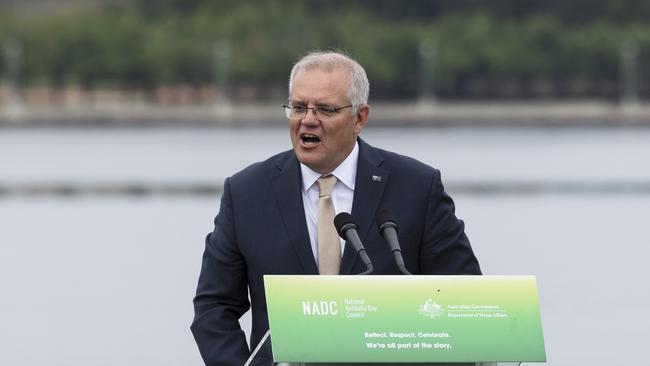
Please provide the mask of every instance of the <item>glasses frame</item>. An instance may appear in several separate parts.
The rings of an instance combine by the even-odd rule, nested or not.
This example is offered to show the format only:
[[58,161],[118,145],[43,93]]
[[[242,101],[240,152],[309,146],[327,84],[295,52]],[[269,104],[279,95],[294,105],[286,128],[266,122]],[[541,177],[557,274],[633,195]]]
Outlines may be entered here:
[[299,107],[297,106],[283,105],[282,107],[284,108],[286,117],[290,119],[302,118],[306,117],[311,109],[315,117],[324,118],[333,118],[340,110],[351,107],[355,105],[351,104],[346,106],[331,108],[320,106],[313,107],[299,106],[304,108],[304,113],[300,116],[291,116],[294,107]]

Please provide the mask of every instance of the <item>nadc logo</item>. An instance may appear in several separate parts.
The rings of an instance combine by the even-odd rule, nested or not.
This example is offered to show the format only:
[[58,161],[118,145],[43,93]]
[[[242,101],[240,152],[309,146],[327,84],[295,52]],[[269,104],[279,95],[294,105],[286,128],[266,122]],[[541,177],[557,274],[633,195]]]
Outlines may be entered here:
[[335,301],[302,301],[302,305],[303,315],[314,316],[335,316],[339,314],[338,307],[338,303]]
[[419,307],[419,314],[426,317],[431,318],[436,318],[442,316],[444,311],[442,305],[438,304],[430,298],[423,303]]

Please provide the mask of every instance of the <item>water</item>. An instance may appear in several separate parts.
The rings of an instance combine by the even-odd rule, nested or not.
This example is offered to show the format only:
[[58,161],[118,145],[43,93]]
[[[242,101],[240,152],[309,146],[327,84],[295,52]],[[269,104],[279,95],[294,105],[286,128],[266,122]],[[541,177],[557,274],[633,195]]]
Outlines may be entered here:
[[[457,205],[457,214],[467,222],[467,230],[485,274],[537,274],[549,365],[583,365],[642,364],[645,344],[650,337],[647,284],[650,235],[645,227],[650,211],[650,194],[626,186],[650,182],[650,129],[371,129],[363,132],[368,143],[404,153],[439,167]],[[8,194],[0,196],[0,365],[201,365],[201,360],[188,328],[192,317],[191,299],[195,289],[205,234],[212,229],[212,219],[219,207],[219,195],[75,195],[71,196]],[[246,165],[289,147],[288,133],[281,129],[137,129],[53,130],[0,130],[0,188],[63,183],[80,185],[138,183],[143,185],[217,183]],[[519,181],[551,187],[558,183],[573,183],[574,191],[546,190],[530,192],[488,194],[461,188],[468,183],[506,185]],[[621,188],[603,191],[591,189],[601,184]]]
[[[194,181],[209,182],[220,181],[250,163],[264,159],[274,153],[290,148],[288,132],[283,129],[110,129],[72,130],[0,130],[0,183],[59,182],[73,181],[81,183],[104,182],[183,182]],[[448,129],[377,129],[367,128],[362,135],[371,144],[412,156],[441,169],[447,181],[564,181],[587,182],[610,181],[650,181],[650,171],[647,167],[650,160],[650,129],[517,129],[497,128],[475,129],[470,128]]]

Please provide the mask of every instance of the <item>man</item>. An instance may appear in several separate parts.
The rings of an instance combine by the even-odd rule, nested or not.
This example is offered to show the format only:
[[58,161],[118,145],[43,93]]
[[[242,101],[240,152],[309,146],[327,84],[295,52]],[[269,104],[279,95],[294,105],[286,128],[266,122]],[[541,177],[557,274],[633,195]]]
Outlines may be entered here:
[[455,217],[453,200],[444,192],[439,171],[413,159],[372,147],[358,137],[368,120],[370,109],[367,103],[369,86],[365,71],[356,61],[338,52],[312,52],[296,63],[291,73],[289,85],[289,101],[286,108],[293,148],[247,168],[226,180],[219,213],[215,219],[215,230],[208,236],[195,300],[195,317],[191,328],[205,363],[210,366],[243,365],[250,353],[238,320],[249,308],[249,292],[252,305],[251,350],[255,347],[268,328],[262,275],[268,274],[358,274],[366,269],[350,245],[332,237],[334,212],[349,212],[357,219],[360,237],[375,268],[374,274],[399,274],[387,245],[381,237],[374,222],[375,213],[381,208],[391,208],[400,224],[399,237],[407,269],[414,274],[480,274],[479,266],[464,231],[464,223]]

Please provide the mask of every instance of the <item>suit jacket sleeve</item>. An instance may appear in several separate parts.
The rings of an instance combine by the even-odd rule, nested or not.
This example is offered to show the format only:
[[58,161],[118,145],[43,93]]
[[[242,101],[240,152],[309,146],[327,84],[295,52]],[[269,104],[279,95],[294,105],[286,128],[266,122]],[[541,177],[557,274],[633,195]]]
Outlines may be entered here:
[[238,320],[250,307],[248,299],[246,271],[246,264],[243,257],[238,248],[233,217],[233,209],[229,185],[229,179],[226,179],[219,212],[214,221],[215,225],[214,231],[207,235],[194,305],[195,315],[191,329],[200,351],[201,355],[207,366],[243,365],[249,355],[249,351],[245,337]]
[[451,198],[444,190],[439,171],[434,169],[427,207],[425,226],[422,240],[423,244],[420,255],[420,267],[423,274],[433,274],[437,275],[450,274],[481,274],[480,268],[464,230],[464,222],[455,216],[455,206]]

